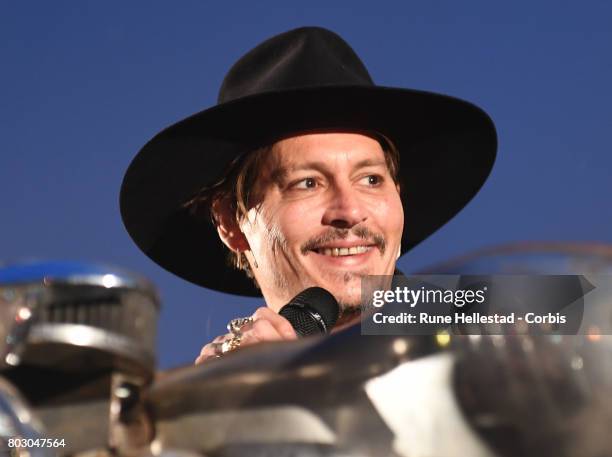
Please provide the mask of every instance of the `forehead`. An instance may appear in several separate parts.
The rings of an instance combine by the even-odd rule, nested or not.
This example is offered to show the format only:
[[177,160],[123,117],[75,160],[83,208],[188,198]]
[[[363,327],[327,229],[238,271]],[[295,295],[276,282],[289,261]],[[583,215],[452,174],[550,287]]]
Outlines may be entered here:
[[365,160],[384,160],[384,153],[380,144],[377,140],[367,135],[356,133],[310,133],[289,137],[274,143],[271,148],[267,165],[289,170],[306,163],[315,162],[328,165],[343,163],[349,164]]

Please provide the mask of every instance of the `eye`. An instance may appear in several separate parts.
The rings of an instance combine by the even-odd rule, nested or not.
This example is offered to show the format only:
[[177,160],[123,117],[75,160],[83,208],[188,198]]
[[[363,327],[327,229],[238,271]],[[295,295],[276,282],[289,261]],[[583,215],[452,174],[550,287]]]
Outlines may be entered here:
[[291,185],[292,188],[299,189],[311,189],[316,187],[317,183],[316,179],[311,177],[308,177],[297,181]]
[[378,186],[382,183],[383,179],[380,175],[370,175],[363,177],[361,180],[362,183],[372,187]]

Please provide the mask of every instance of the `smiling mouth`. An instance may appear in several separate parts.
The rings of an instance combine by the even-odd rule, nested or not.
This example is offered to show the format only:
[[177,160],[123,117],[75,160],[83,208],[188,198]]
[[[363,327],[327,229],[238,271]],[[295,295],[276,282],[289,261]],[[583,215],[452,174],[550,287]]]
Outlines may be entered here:
[[375,246],[369,245],[363,245],[359,246],[355,246],[348,248],[344,247],[340,248],[332,248],[324,247],[316,249],[312,250],[318,254],[334,257],[348,256],[355,255],[363,254],[371,250]]

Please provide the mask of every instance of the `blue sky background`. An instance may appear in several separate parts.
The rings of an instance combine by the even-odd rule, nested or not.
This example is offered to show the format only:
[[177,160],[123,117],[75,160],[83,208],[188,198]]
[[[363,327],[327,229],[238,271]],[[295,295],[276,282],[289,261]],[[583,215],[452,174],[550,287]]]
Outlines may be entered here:
[[215,293],[187,283],[160,269],[135,247],[123,227],[118,210],[118,192],[124,171],[139,148],[161,128],[215,103],[219,86],[229,66],[246,51],[271,35],[304,25],[326,26],[343,36],[361,56],[377,84],[437,91],[467,99],[484,108],[498,125],[499,157],[490,179],[472,203],[449,224],[400,260],[399,267],[407,272],[484,246],[522,240],[584,240],[612,242],[612,157],[609,138],[612,132],[612,3],[605,1],[571,2],[410,1],[394,2],[255,2],[153,1],[147,2],[40,1],[0,3],[0,260],[38,259],[72,259],[110,263],[143,274],[158,286],[163,300],[158,349],[160,368],[191,363],[204,343],[223,331],[228,319],[249,313],[262,302]]

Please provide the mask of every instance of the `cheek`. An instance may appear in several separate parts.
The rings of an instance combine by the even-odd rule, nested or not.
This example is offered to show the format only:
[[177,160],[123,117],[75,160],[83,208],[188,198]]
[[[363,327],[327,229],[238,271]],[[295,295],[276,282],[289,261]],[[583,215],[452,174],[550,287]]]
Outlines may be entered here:
[[309,202],[292,202],[287,204],[267,205],[262,205],[256,213],[250,214],[249,223],[244,226],[243,231],[253,251],[258,252],[260,257],[269,255],[275,257],[279,250],[286,252],[292,252],[299,249],[302,244],[315,234],[313,228],[319,226],[321,218],[320,211]]
[[293,202],[278,206],[274,214],[269,214],[270,225],[277,231],[282,234],[287,244],[289,249],[296,249],[311,237],[312,237],[320,226],[321,217],[322,217],[320,209],[310,201],[301,201]]
[[394,203],[390,215],[393,219],[395,227],[398,232],[398,236],[401,238],[403,232],[404,222],[404,218],[405,216],[402,203],[399,195],[395,195],[397,196],[393,199]]
[[403,207],[399,195],[395,193],[387,195],[387,196],[374,202],[372,206],[372,212],[375,216],[376,222],[385,234],[389,241],[392,239],[400,239],[403,231],[404,217]]

